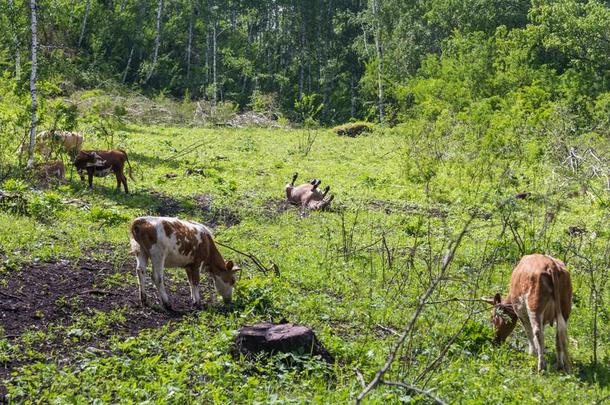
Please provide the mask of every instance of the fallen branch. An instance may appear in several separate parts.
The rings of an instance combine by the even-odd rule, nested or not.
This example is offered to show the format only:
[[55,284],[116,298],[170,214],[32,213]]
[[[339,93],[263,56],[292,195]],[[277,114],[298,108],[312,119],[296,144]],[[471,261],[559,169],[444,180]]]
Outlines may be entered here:
[[393,334],[397,336],[400,336],[400,333],[399,333],[395,330],[388,327],[386,327],[378,323],[375,325],[380,329],[386,332]]
[[116,292],[99,289],[88,289],[77,293],[77,295],[93,294],[104,295],[118,295],[120,294]]
[[18,300],[23,301],[23,298],[17,296],[12,294],[1,291],[0,290],[0,295],[2,295],[6,297],[11,298]]
[[397,386],[427,397],[434,401],[436,403],[442,405],[446,405],[446,402],[429,392],[411,385],[405,383],[385,380],[381,380],[380,382],[386,385]]
[[258,269],[264,273],[272,271],[278,276],[280,276],[279,266],[272,261],[269,267],[264,266],[257,257],[250,253],[241,251],[237,249],[220,242],[216,241],[215,243],[226,248],[244,256],[250,259],[255,265]]

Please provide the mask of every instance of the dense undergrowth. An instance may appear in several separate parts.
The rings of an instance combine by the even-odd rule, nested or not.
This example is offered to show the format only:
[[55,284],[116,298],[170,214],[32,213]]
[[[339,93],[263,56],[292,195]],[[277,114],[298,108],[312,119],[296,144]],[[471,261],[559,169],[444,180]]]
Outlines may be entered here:
[[[226,309],[219,303],[153,329],[127,335],[121,326],[136,302],[111,312],[96,312],[94,317],[80,315],[79,303],[73,304],[70,317],[63,324],[0,339],[0,360],[13,371],[6,383],[9,400],[76,402],[98,398],[105,402],[150,400],[154,402],[295,402],[343,403],[353,400],[361,389],[357,374],[362,373],[367,382],[382,364],[397,336],[413,313],[419,295],[439,271],[448,243],[459,235],[469,217],[474,218],[447,273],[421,315],[387,378],[415,384],[452,403],[595,402],[609,396],[608,286],[607,253],[608,246],[607,187],[603,174],[603,150],[593,149],[596,137],[569,138],[550,132],[544,137],[516,136],[504,143],[492,143],[459,116],[449,116],[446,121],[416,121],[356,138],[339,137],[329,130],[208,129],[125,125],[121,147],[127,148],[137,176],[129,196],[114,190],[114,179],[97,179],[92,192],[69,170],[67,184],[35,188],[20,174],[4,181],[1,188],[6,195],[21,196],[21,204],[3,204],[0,210],[1,279],[6,281],[32,263],[95,257],[124,269],[97,287],[125,287],[135,299],[136,288],[128,257],[127,224],[137,215],[162,213],[212,223],[217,239],[280,265],[280,275],[261,273],[246,259],[224,249],[224,256],[238,260],[243,268],[234,306]],[[574,368],[571,374],[535,372],[535,359],[525,354],[525,335],[519,329],[504,347],[492,347],[487,305],[467,300],[506,291],[512,267],[524,253],[544,252],[565,260],[573,276],[575,294],[569,332]],[[235,360],[230,354],[232,338],[240,326],[262,320],[279,321],[283,318],[312,326],[336,359],[336,364],[297,355]],[[321,178],[336,196],[331,211],[305,213],[282,206],[283,186],[296,170],[302,179]],[[371,403],[425,400],[399,388],[379,387],[368,396]],[[545,126],[562,129],[569,117],[552,111]],[[187,288],[183,270],[170,270],[179,288]],[[548,359],[554,356],[552,328],[547,333]],[[44,342],[59,339],[62,349],[45,349]],[[196,142],[198,146],[176,160],[172,156]],[[600,160],[585,154],[590,146]],[[94,139],[87,146],[104,143]]]

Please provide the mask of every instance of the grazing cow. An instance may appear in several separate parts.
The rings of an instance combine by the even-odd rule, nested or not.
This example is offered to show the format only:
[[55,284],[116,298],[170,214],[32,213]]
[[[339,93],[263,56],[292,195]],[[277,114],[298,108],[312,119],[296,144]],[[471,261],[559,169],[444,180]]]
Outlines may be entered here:
[[146,304],[144,276],[149,258],[152,263],[153,273],[152,277],[163,305],[166,309],[171,309],[168,296],[164,286],[163,273],[165,267],[181,267],[186,270],[191,290],[191,297],[193,304],[199,306],[201,301],[199,291],[200,270],[205,270],[212,276],[217,291],[228,304],[231,300],[233,288],[236,282],[235,273],[240,270],[232,261],[225,262],[213,240],[211,231],[203,225],[195,222],[166,217],[139,217],[132,222],[130,228],[132,252],[136,255],[140,298],[142,305]]
[[37,164],[36,169],[38,176],[45,180],[49,180],[55,178],[61,182],[65,180],[65,167],[63,161],[58,160],[44,163]]
[[285,188],[287,199],[289,203],[312,209],[324,209],[330,204],[334,197],[334,195],[330,195],[327,199],[326,196],[330,188],[330,186],[326,186],[321,192],[318,188],[322,180],[314,179],[310,182],[295,187],[294,183],[298,177],[298,173],[294,173],[291,183],[287,184]]
[[[74,157],[80,152],[83,141],[83,135],[73,132],[58,130],[51,130],[49,131],[43,131],[36,136],[36,150],[48,160],[53,150],[58,149]],[[24,144],[24,148],[27,149],[28,144]]]
[[556,322],[556,339],[557,365],[558,369],[569,369],[567,329],[567,323],[571,309],[572,289],[570,274],[566,269],[564,263],[547,255],[534,254],[522,257],[512,274],[509,295],[503,301],[499,292],[493,299],[492,321],[495,331],[494,343],[503,343],[513,330],[518,318],[524,328],[529,342],[529,353],[538,356],[538,371],[545,370],[544,349],[544,328],[545,324]]
[[122,183],[126,194],[128,192],[127,179],[124,173],[124,165],[126,161],[129,166],[129,175],[131,179],[135,181],[132,175],[132,169],[126,152],[122,150],[116,150],[104,151],[97,150],[93,151],[80,151],[75,160],[74,164],[82,180],[84,181],[84,173],[86,172],[88,176],[88,180],[89,188],[92,188],[93,177],[105,177],[112,172],[115,174],[117,181],[117,189],[120,189]]

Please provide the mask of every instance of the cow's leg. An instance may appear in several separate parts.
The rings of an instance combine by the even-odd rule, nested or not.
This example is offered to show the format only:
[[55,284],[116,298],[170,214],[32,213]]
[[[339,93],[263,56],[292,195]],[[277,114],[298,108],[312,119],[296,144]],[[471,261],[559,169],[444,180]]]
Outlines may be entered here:
[[534,346],[538,359],[538,371],[542,371],[546,369],[546,364],[544,358],[544,326],[541,318],[533,312],[528,309],[529,319],[532,326],[533,338]]
[[123,172],[122,174],[121,172],[122,180],[123,184],[125,193],[128,194],[129,192],[127,183],[127,179]]
[[185,267],[189,281],[191,293],[191,298],[193,305],[197,306],[197,307],[201,305],[200,290],[200,265],[195,264]]
[[120,171],[115,171],[115,173],[117,184],[117,191],[121,191],[120,190],[122,184],[122,180]]
[[136,267],[136,271],[138,278],[139,291],[140,301],[143,306],[145,306],[148,304],[146,295],[145,290],[145,274],[148,260],[148,256],[143,252],[139,252],[136,257],[137,264]]
[[127,180],[123,172],[121,171],[120,171],[115,172],[115,173],[117,180],[117,190],[121,191],[120,190],[122,184],[123,186],[125,193],[129,193],[127,184]]
[[530,324],[529,316],[525,316],[525,317],[520,316],[519,319],[522,324],[523,327],[528,340],[528,354],[537,356],[537,354],[534,343],[534,336],[531,323]]
[[87,168],[88,180],[88,185],[90,189],[92,189],[93,179],[93,168]]
[[160,255],[152,255],[151,259],[152,263],[153,271],[152,277],[156,287],[163,306],[167,309],[172,310],[169,300],[169,298],[164,285],[164,264],[165,258]]
[[556,348],[557,364],[557,368],[569,371],[570,365],[567,347],[568,346],[567,329],[567,324],[562,315],[561,314],[557,317],[556,324]]

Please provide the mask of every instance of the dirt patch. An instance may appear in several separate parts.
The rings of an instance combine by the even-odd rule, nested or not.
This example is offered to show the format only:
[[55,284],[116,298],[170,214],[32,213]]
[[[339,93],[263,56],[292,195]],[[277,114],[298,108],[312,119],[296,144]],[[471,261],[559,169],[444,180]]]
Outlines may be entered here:
[[[28,331],[38,331],[47,332],[52,325],[54,332],[54,340],[46,341],[34,346],[35,350],[52,356],[73,351],[80,346],[103,348],[109,336],[94,331],[92,338],[71,344],[66,337],[71,325],[76,319],[114,310],[122,310],[124,320],[111,325],[112,335],[132,336],[145,329],[156,328],[168,322],[178,320],[193,310],[190,300],[190,291],[186,280],[179,280],[176,274],[166,272],[166,283],[175,312],[167,312],[154,308],[160,306],[157,301],[152,308],[140,306],[137,291],[136,277],[132,275],[135,264],[132,258],[119,267],[107,262],[89,259],[76,262],[64,260],[48,263],[35,263],[26,265],[6,278],[6,283],[0,286],[0,324],[3,330],[3,337],[8,339],[14,344],[19,344],[20,336]],[[14,360],[0,364],[0,382],[7,378],[14,369],[28,362]],[[150,299],[156,299],[156,291],[148,279],[147,294]],[[5,393],[5,387],[0,383],[0,404]],[[110,280],[122,280],[122,273],[127,280],[112,284]]]
[[296,206],[290,204],[286,199],[279,199],[273,198],[275,199],[269,199],[263,202],[261,207],[262,207],[264,215],[270,218],[274,218],[279,216],[285,212]]
[[199,194],[194,196],[195,205],[197,209],[203,217],[203,223],[211,227],[215,227],[219,225],[223,225],[227,227],[233,226],[238,224],[242,221],[240,215],[235,211],[226,207],[218,207],[214,206],[212,196],[209,194]]
[[174,217],[183,211],[182,204],[176,199],[166,194],[159,192],[153,191],[149,193],[151,198],[156,201],[155,213],[160,216]]
[[366,208],[372,210],[382,211],[389,215],[393,213],[424,213],[430,216],[441,218],[447,217],[448,213],[446,210],[436,207],[422,207],[416,204],[410,203],[401,203],[384,200],[371,200],[366,203]]

